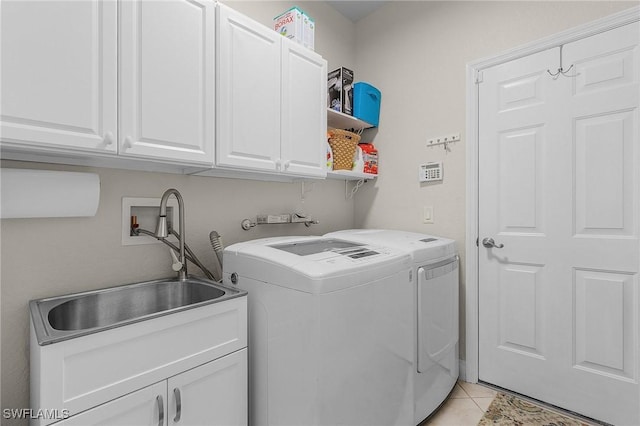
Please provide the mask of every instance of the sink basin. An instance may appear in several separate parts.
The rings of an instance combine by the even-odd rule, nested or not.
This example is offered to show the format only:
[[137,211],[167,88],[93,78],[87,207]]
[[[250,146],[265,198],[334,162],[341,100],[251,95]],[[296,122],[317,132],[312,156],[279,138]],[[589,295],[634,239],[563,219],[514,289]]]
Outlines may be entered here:
[[246,292],[218,284],[204,279],[189,278],[185,281],[172,279],[144,282],[88,292],[31,301],[30,308],[37,339],[40,345],[49,344],[160,316],[217,302],[244,295]]

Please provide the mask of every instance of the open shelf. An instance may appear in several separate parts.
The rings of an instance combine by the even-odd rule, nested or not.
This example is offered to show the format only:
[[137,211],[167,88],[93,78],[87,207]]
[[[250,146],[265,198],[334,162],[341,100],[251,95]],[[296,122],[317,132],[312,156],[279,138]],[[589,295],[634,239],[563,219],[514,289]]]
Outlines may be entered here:
[[363,180],[375,179],[377,176],[377,174],[371,174],[367,173],[355,172],[348,170],[336,170],[332,171],[327,171],[327,178],[345,180]]
[[327,119],[328,127],[332,128],[341,129],[352,129],[352,128],[357,130],[371,128],[375,126],[352,116],[327,108]]

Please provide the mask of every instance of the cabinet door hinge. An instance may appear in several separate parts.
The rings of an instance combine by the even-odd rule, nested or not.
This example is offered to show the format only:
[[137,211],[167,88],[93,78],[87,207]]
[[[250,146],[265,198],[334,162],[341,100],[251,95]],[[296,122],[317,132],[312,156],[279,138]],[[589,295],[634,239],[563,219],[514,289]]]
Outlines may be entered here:
[[476,240],[476,246],[479,247],[479,237],[477,237]]
[[475,84],[479,84],[479,83],[483,82],[483,71],[479,70],[476,70],[475,75]]

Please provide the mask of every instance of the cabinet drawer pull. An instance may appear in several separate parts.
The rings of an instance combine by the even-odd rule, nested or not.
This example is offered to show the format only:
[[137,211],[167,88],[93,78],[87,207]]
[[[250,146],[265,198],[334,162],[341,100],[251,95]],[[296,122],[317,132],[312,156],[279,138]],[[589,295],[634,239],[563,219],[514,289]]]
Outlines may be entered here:
[[176,423],[180,421],[181,417],[181,394],[179,388],[174,388],[174,395],[176,402],[176,414],[173,421]]
[[156,399],[158,406],[159,411],[159,415],[158,426],[163,426],[164,422],[164,408],[163,399],[161,395],[158,395]]

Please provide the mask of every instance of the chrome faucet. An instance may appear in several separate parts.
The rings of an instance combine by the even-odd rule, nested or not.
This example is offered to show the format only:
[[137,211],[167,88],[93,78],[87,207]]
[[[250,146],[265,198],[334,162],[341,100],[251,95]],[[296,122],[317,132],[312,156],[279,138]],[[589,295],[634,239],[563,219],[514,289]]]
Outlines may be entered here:
[[184,208],[182,196],[177,190],[172,188],[165,191],[161,198],[159,218],[155,233],[155,237],[162,241],[169,236],[169,232],[166,215],[167,215],[167,203],[168,199],[171,195],[175,196],[178,202],[179,214],[179,256],[178,260],[182,266],[178,271],[178,279],[182,281],[187,280],[187,260],[185,256],[185,241]]

